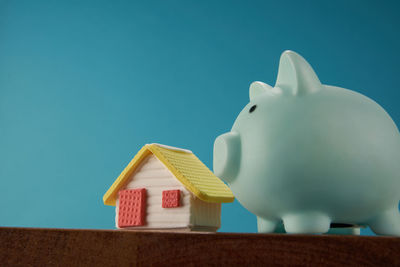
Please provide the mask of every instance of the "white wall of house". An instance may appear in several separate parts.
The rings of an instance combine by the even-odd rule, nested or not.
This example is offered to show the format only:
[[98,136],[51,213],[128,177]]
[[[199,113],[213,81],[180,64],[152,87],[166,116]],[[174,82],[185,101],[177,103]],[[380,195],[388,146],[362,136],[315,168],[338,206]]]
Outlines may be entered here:
[[192,224],[198,226],[206,226],[218,228],[220,227],[221,213],[221,204],[219,203],[211,203],[205,202],[199,199],[192,195],[192,199],[191,206],[193,211],[192,214]]
[[[140,165],[131,176],[128,183],[123,189],[131,189],[146,188],[146,201],[147,205],[146,210],[146,225],[141,227],[129,227],[133,229],[144,228],[164,229],[167,228],[186,228],[194,225],[203,226],[219,227],[220,223],[220,214],[221,204],[209,203],[204,202],[193,196],[157,158],[151,154],[142,161]],[[167,190],[175,190],[178,189],[181,191],[181,196],[180,207],[174,208],[162,208],[162,191]],[[116,225],[118,229],[118,212],[119,202],[117,198],[116,209]]]

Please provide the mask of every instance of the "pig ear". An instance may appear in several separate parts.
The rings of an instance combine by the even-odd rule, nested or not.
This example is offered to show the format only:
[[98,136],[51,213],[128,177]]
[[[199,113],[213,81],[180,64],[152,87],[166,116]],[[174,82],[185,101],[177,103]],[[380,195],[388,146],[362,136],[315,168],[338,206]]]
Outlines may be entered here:
[[249,92],[250,100],[252,100],[256,98],[258,96],[262,94],[267,91],[272,89],[272,87],[267,84],[264,83],[259,81],[255,81],[250,85]]
[[303,57],[296,53],[288,50],[284,52],[281,56],[280,61],[277,81],[275,87],[279,87],[283,89],[291,89],[294,95],[298,95],[310,93],[315,92],[321,89],[322,87],[321,83],[318,78],[313,69]]

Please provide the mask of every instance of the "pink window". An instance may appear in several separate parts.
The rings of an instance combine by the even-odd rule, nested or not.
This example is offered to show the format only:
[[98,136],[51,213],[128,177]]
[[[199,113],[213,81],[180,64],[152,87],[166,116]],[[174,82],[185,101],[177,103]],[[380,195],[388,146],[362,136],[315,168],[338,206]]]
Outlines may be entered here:
[[165,208],[172,208],[179,207],[180,205],[180,190],[166,190],[162,192],[162,207]]
[[119,201],[118,222],[118,226],[121,228],[125,227],[138,226],[143,226],[145,223],[146,201],[146,189],[143,188],[139,189],[133,189],[123,190],[119,191]]

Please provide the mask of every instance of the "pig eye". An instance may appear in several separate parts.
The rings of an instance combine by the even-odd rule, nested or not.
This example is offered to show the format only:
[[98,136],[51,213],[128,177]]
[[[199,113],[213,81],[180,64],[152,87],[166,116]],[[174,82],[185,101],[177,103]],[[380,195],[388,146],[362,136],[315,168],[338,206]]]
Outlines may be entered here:
[[251,113],[256,109],[257,105],[254,105],[249,109],[249,113]]

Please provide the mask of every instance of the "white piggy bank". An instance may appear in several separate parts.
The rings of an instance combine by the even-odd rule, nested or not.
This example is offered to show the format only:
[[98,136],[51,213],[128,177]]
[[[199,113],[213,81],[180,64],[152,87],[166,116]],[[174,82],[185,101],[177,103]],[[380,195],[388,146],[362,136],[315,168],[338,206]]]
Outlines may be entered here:
[[254,82],[250,87],[250,101],[237,117],[231,131],[218,137],[215,141],[214,150],[214,171],[216,175],[226,181],[241,204],[258,217],[258,232],[269,232],[280,231],[279,227],[283,224],[287,233],[324,233],[329,231],[331,226],[359,226],[368,225],[377,234],[400,236],[400,217],[398,207],[400,196],[400,136],[396,125],[382,107],[367,97],[350,90],[322,84],[309,64],[299,55],[291,51],[285,51],[281,57],[278,76],[275,88],[261,82]]

